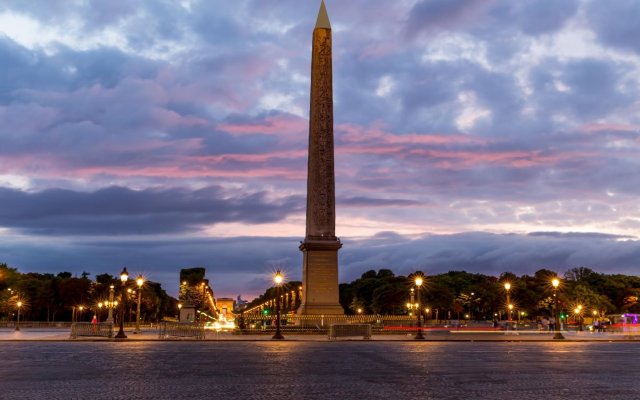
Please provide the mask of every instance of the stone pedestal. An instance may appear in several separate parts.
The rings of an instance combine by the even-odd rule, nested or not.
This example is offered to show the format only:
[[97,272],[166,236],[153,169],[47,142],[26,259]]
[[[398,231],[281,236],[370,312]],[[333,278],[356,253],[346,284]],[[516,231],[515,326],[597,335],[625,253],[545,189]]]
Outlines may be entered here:
[[344,315],[344,308],[339,304],[338,275],[338,251],[342,246],[339,240],[325,241],[311,241],[307,240],[301,244],[299,248],[303,253],[303,277],[302,300],[298,311],[298,315]]

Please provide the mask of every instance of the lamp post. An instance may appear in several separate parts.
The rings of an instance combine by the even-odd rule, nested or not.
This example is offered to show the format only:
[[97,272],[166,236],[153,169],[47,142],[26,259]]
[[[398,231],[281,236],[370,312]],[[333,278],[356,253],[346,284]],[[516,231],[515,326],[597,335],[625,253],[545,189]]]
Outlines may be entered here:
[[15,331],[20,331],[20,326],[19,328],[20,320],[20,316],[21,308],[23,304],[21,300],[16,303],[17,307],[17,321],[15,329]]
[[99,302],[98,305],[98,322],[100,321],[101,315],[101,311],[104,304],[102,303],[104,302]]
[[113,323],[113,309],[114,285],[110,285],[109,295],[108,310],[108,316],[106,322],[111,323]]
[[592,327],[593,332],[597,332],[599,328],[599,325],[597,317],[598,317],[598,312],[597,310],[593,310],[593,314]]
[[140,274],[136,280],[136,283],[138,287],[138,298],[137,302],[136,323],[136,327],[134,333],[135,334],[141,333],[140,332],[140,319],[141,301],[142,287],[144,283],[144,278]]
[[274,277],[274,281],[277,287],[276,308],[276,331],[272,338],[273,339],[280,340],[284,339],[284,338],[281,332],[280,319],[280,291],[281,285],[284,279],[279,269]]
[[416,288],[416,301],[417,323],[417,332],[414,339],[419,340],[425,340],[424,336],[422,332],[421,321],[421,316],[422,312],[420,308],[420,304],[421,300],[420,295],[420,289],[423,283],[423,279],[421,276],[417,276],[414,281]]
[[511,319],[511,311],[509,308],[510,303],[511,305],[510,298],[510,294],[511,284],[508,282],[504,284],[504,286],[506,293],[507,314],[507,320],[510,321]]
[[78,307],[79,311],[78,315],[76,317],[76,322],[79,318],[80,321],[82,321],[82,311],[84,310],[84,306],[80,306]]
[[578,325],[578,331],[583,331],[582,324],[582,305],[578,305],[575,309],[574,311],[576,315],[576,321]]
[[120,277],[122,284],[121,297],[122,295],[122,303],[120,309],[120,313],[119,330],[115,338],[118,339],[123,339],[127,338],[124,332],[124,311],[126,307],[126,298],[127,296],[125,290],[125,286],[128,279],[128,273],[126,267],[124,267],[121,273]]
[[559,286],[560,282],[558,278],[554,278],[552,281],[553,290],[554,304],[554,317],[555,321],[554,328],[554,335],[553,339],[565,339],[560,330],[560,320],[558,312],[558,305],[557,290]]
[[427,317],[425,319],[425,324],[424,322],[425,327],[426,327],[428,323],[431,319],[431,316],[430,311],[431,311],[429,307],[428,307],[426,308],[425,309],[426,315]]
[[178,308],[179,312],[178,317],[178,322],[180,322],[181,318],[181,312],[182,304],[180,303],[178,303]]

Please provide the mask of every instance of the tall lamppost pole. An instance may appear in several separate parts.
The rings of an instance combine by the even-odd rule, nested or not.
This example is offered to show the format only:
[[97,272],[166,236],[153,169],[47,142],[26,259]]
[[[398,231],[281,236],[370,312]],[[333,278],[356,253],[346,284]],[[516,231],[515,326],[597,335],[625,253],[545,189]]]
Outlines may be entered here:
[[109,295],[108,312],[108,316],[106,322],[111,323],[113,323],[113,306],[114,302],[113,298],[114,296],[114,284],[110,285]]
[[178,318],[178,322],[182,321],[181,320],[181,312],[182,304],[180,303],[178,303],[178,307],[177,305],[179,311]]
[[138,298],[137,302],[136,323],[136,327],[134,333],[135,334],[141,333],[140,332],[140,319],[141,303],[142,287],[144,283],[144,278],[140,274],[136,280],[136,283],[138,287]]
[[276,306],[276,331],[272,338],[273,339],[280,340],[284,339],[284,338],[281,332],[280,309],[280,291],[281,285],[284,279],[279,269],[274,277],[274,281],[276,284],[277,289]]
[[17,321],[15,329],[15,331],[20,331],[20,326],[19,328],[20,320],[20,316],[21,308],[23,304],[21,300],[16,303],[17,307]]
[[126,267],[124,267],[121,273],[120,277],[122,284],[121,294],[122,298],[122,303],[120,307],[120,313],[119,330],[115,338],[118,339],[123,339],[127,338],[124,332],[124,319],[125,315],[124,311],[126,307],[126,299],[127,295],[125,289],[126,283],[128,279],[128,273]]
[[583,331],[582,322],[582,305],[578,305],[575,309],[574,311],[576,315],[576,321],[578,325],[578,331]]
[[423,283],[423,279],[421,276],[417,276],[414,281],[416,288],[416,301],[417,323],[417,332],[415,338],[417,340],[425,340],[424,336],[422,332],[421,321],[421,316],[422,312],[420,306],[421,300],[420,293],[420,289]]
[[558,313],[558,303],[557,290],[559,286],[560,282],[558,278],[554,278],[552,281],[553,290],[554,304],[554,316],[555,322],[554,335],[553,339],[565,339],[560,330],[560,317]]
[[506,293],[507,316],[508,323],[509,322],[511,321],[511,309],[510,307],[511,303],[510,298],[510,294],[511,284],[508,282],[504,284],[504,286]]

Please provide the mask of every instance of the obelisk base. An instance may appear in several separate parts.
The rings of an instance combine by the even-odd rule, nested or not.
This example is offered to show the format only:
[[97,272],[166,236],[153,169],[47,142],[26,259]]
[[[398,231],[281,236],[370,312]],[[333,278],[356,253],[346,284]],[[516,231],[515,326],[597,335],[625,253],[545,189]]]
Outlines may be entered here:
[[343,246],[339,240],[305,240],[299,247],[303,254],[302,302],[298,310],[298,315],[344,315],[344,308],[339,304],[338,277],[338,250]]

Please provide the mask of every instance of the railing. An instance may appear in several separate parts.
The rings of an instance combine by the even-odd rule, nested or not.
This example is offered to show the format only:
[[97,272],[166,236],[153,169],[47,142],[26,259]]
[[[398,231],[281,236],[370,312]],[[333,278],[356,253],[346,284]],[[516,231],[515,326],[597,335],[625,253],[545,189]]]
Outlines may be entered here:
[[[23,321],[21,320],[19,324],[21,328],[68,328],[71,326],[71,322],[66,321],[54,322],[32,321]],[[0,321],[0,328],[14,328],[16,325],[16,321]]]
[[330,339],[336,339],[340,337],[357,337],[361,336],[365,339],[371,339],[372,333],[372,326],[369,324],[333,324],[330,326],[328,338]]
[[186,339],[203,340],[205,337],[204,325],[197,323],[184,323],[164,322],[159,323],[159,338],[164,340],[173,339]]
[[100,323],[82,322],[77,322],[72,324],[71,325],[71,331],[70,336],[73,340],[80,336],[85,337],[102,337],[113,338],[113,324],[104,322]]

